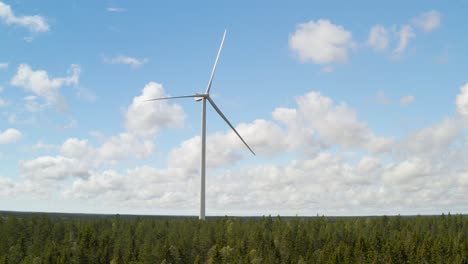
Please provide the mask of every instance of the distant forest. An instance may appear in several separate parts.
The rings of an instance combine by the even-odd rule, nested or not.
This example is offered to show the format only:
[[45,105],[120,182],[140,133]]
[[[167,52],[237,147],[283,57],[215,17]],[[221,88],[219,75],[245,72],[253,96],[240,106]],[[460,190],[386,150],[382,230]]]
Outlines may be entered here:
[[179,217],[175,218],[108,216],[64,215],[0,213],[0,264],[7,263],[81,263],[85,264],[96,263],[241,263],[468,263],[468,217],[460,215],[422,216],[406,217],[398,216],[386,217],[262,217],[256,218],[226,217],[208,218],[205,222],[189,217]]

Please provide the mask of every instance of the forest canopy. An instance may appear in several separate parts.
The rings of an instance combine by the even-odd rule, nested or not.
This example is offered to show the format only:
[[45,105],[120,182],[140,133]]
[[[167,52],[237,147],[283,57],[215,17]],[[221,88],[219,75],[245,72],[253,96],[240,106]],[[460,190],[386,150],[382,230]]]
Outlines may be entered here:
[[370,217],[260,217],[256,218],[226,217],[210,218],[204,221],[189,217],[167,218],[155,217],[93,216],[18,214],[0,214],[0,264],[7,263],[174,263],[468,263],[468,217],[463,215]]

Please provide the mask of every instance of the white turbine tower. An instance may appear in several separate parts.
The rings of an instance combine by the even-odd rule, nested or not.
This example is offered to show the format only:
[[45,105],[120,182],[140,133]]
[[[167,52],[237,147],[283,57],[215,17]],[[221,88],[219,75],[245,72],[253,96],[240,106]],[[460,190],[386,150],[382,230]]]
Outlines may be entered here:
[[197,101],[202,101],[202,111],[201,134],[201,171],[200,169],[201,177],[200,206],[200,212],[199,219],[204,220],[205,218],[205,182],[206,162],[205,158],[206,154],[206,100],[210,103],[215,110],[221,117],[232,129],[254,156],[255,154],[253,151],[226,117],[218,107],[210,96],[210,91],[212,84],[217,65],[223,46],[226,34],[225,30],[220,46],[212,71],[206,90],[204,94],[200,94],[181,96],[175,96],[159,98],[154,98],[145,101],[151,101],[171,99],[184,98],[188,98],[193,97]]

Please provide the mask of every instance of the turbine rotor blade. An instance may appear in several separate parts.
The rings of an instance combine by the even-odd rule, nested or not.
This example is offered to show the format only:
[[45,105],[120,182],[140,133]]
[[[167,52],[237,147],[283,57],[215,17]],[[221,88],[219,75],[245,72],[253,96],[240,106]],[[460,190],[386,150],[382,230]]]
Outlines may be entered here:
[[142,101],[145,102],[149,101],[164,100],[169,99],[186,98],[197,97],[201,97],[204,95],[188,95],[186,96],[177,96],[165,97],[149,99]]
[[253,155],[256,155],[252,149],[250,147],[240,135],[236,129],[234,127],[229,121],[219,108],[217,106],[214,102],[210,97],[207,97],[208,100],[213,107],[216,111],[224,120],[231,128],[237,135],[244,144],[250,151]]
[[213,67],[209,82],[208,81],[207,89],[205,93],[205,94],[209,94],[212,84],[214,76],[218,62],[220,56],[224,43],[224,42],[226,35],[226,31],[225,29],[218,53],[216,58],[215,63]]

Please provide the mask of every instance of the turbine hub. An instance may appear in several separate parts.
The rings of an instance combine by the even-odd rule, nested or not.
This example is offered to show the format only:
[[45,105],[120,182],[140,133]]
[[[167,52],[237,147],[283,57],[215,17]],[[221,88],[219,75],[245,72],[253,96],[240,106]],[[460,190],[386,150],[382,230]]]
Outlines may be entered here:
[[204,98],[208,98],[210,96],[207,94],[196,94],[195,101],[200,101]]

